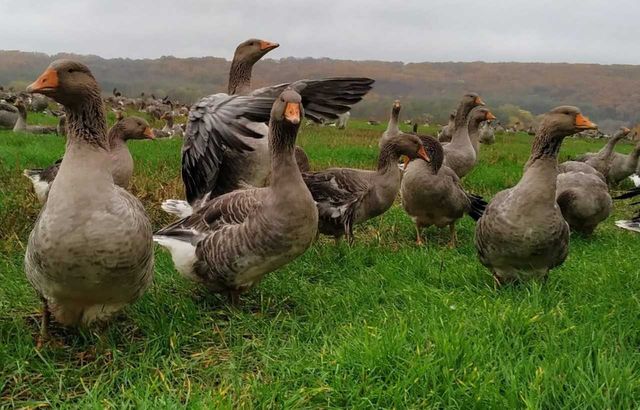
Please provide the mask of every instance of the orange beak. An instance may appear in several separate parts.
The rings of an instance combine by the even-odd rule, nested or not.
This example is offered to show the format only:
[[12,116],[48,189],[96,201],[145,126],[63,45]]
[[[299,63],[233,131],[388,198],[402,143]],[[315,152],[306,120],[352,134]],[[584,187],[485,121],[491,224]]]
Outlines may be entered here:
[[496,118],[491,112],[487,112],[485,116],[485,120],[489,121],[491,120],[495,120]]
[[478,96],[474,99],[475,104],[480,105],[485,105],[484,101]]
[[418,156],[427,162],[431,162],[431,160],[424,148],[425,147],[421,145],[417,152]]
[[589,120],[588,117],[585,116],[580,113],[576,116],[575,120],[575,124],[576,128],[581,129],[596,129],[597,125]]
[[626,127],[622,127],[623,132],[628,134],[631,130],[630,129]]
[[52,68],[47,68],[44,72],[39,78],[27,87],[26,91],[30,93],[43,93],[47,91],[53,91],[59,86],[58,75],[56,70]]
[[155,136],[152,129],[148,127],[144,130],[143,134],[149,139],[154,140],[155,138]]
[[285,114],[284,112],[285,119],[294,124],[298,124],[300,121],[300,104],[298,103],[287,103],[285,109]]
[[260,50],[265,50],[269,51],[278,47],[279,47],[279,44],[278,43],[274,43],[267,41],[261,40],[260,43]]

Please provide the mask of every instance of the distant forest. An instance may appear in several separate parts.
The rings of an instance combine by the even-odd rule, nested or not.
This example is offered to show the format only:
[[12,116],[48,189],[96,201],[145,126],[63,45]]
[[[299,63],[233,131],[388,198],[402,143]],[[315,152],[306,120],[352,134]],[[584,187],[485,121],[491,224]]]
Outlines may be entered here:
[[[477,91],[504,123],[513,122],[515,113],[520,109],[540,114],[557,105],[568,104],[579,106],[585,114],[608,128],[622,124],[634,124],[640,121],[640,66],[622,65],[519,63],[413,63],[370,61],[356,61],[304,58],[286,58],[278,60],[266,59],[255,65],[252,87],[258,87],[305,78],[318,78],[336,76],[366,76],[376,79],[374,90],[351,112],[354,117],[385,120],[392,100],[399,98],[403,104],[403,119],[413,119],[428,114],[437,122],[443,123],[461,95],[468,91]],[[209,93],[225,91],[230,62],[226,59],[213,57],[197,58],[162,57],[157,59],[104,59],[94,55],[85,56],[62,54],[51,56],[45,54],[14,51],[0,51],[0,85],[22,89],[39,74],[52,60],[65,57],[78,59],[88,64],[107,94],[116,86],[125,96],[138,96],[142,92],[190,103]]]

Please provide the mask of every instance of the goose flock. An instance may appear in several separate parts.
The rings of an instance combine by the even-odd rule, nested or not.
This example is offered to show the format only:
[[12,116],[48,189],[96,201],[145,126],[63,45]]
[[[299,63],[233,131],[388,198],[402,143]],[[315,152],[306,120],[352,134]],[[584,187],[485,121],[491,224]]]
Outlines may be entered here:
[[[253,65],[279,44],[252,38],[238,45],[230,69],[227,93],[208,95],[190,107],[185,129],[172,123],[172,110],[159,115],[168,122],[164,132],[183,135],[181,176],[187,200],[168,198],[161,206],[177,220],[153,233],[150,220],[140,201],[127,190],[134,166],[125,141],[132,139],[153,139],[156,132],[140,117],[121,118],[108,130],[101,90],[88,66],[73,60],[55,60],[27,89],[27,93],[47,96],[63,106],[67,144],[63,158],[47,168],[25,170],[43,206],[29,237],[25,257],[25,274],[43,302],[41,341],[46,341],[51,318],[63,326],[84,326],[109,320],[113,315],[142,296],[154,279],[154,242],[170,251],[176,271],[213,292],[226,295],[233,306],[239,304],[241,294],[258,284],[264,276],[302,255],[321,234],[354,242],[354,226],[386,213],[400,194],[402,207],[415,223],[417,244],[424,244],[422,230],[432,225],[450,230],[450,246],[457,246],[455,223],[467,214],[477,222],[474,240],[480,262],[491,272],[497,284],[546,277],[550,270],[562,264],[568,255],[570,230],[589,235],[612,211],[609,186],[637,171],[640,143],[628,157],[613,152],[614,145],[631,131],[622,128],[600,152],[558,165],[557,156],[565,137],[597,127],[576,106],[555,107],[541,118],[521,180],[488,201],[464,189],[463,179],[478,163],[481,142],[492,143],[483,127],[496,118],[477,93],[465,93],[439,138],[399,130],[400,100],[393,103],[387,129],[380,138],[377,169],[332,168],[310,173],[308,157],[295,142],[303,119],[319,122],[339,120],[372,89],[375,80],[361,77],[306,79],[255,89],[250,86]],[[640,232],[640,214],[629,221],[617,221],[617,225]],[[112,100],[121,102],[124,97],[114,88]],[[640,194],[637,188],[624,194],[624,198]],[[24,118],[19,103],[15,121]]]

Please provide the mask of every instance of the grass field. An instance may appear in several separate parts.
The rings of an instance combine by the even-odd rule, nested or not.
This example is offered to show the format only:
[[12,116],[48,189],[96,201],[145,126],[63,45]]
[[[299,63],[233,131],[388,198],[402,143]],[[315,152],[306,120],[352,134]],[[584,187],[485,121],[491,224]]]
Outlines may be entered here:
[[[0,133],[0,406],[12,407],[169,408],[257,407],[320,408],[444,408],[619,409],[640,407],[640,236],[615,228],[612,221],[632,214],[625,204],[616,204],[615,213],[588,239],[572,236],[569,257],[562,267],[552,271],[548,281],[495,289],[491,275],[477,260],[473,243],[474,222],[467,217],[459,225],[459,248],[447,249],[448,231],[429,230],[426,247],[415,246],[413,224],[397,203],[388,213],[356,229],[356,244],[352,247],[323,238],[293,263],[269,275],[261,284],[244,296],[240,310],[229,309],[224,298],[208,294],[176,273],[168,253],[157,247],[155,284],[148,292],[105,331],[101,344],[93,332],[53,331],[65,344],[35,349],[40,305],[23,274],[22,261],[27,237],[40,208],[22,169],[50,164],[64,152],[62,138]],[[159,209],[160,200],[182,196],[179,174],[180,140],[130,142],[136,166],[132,190],[143,202],[157,228],[171,220]],[[304,128],[299,139],[317,169],[335,165],[373,168],[381,128],[355,122],[345,133],[331,128]],[[499,136],[494,146],[482,146],[480,165],[463,181],[466,188],[487,198],[518,181],[529,153],[531,138],[525,135]],[[602,142],[566,139],[560,158],[599,149]],[[618,150],[628,152],[631,144],[624,144]]]

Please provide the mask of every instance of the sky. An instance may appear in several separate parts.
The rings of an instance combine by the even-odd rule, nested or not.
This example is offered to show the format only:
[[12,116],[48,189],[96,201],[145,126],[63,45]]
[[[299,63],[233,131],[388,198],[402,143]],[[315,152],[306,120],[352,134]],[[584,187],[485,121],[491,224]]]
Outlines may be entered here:
[[640,64],[640,26],[637,21],[640,16],[640,0],[597,1],[593,0],[403,0],[228,0],[59,0],[55,1],[15,0],[0,0],[0,49],[44,52],[48,54],[63,52],[98,55],[103,57],[156,58],[165,55],[180,57],[216,56],[230,59],[237,44],[252,37],[280,43],[281,47],[269,53],[269,58],[300,57],[325,57],[337,59],[416,62],[429,61],[484,61],[553,62],[619,64]]

